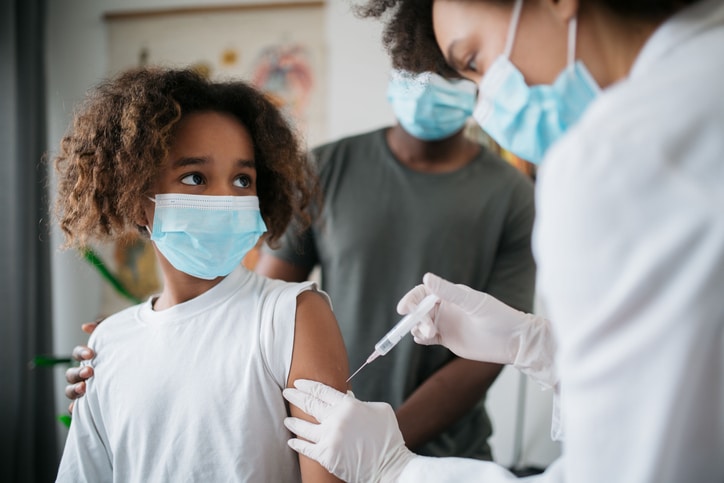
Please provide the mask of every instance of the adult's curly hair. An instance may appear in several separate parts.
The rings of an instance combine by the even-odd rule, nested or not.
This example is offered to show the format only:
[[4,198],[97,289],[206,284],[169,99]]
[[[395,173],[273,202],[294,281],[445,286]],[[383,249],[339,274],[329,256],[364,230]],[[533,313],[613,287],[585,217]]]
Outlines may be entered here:
[[227,113],[235,117],[249,131],[253,144],[257,174],[257,188],[261,213],[268,229],[267,242],[273,244],[284,232],[292,217],[306,225],[311,221],[308,208],[319,193],[313,168],[294,131],[277,108],[258,90],[242,81],[212,83],[190,69],[139,68],[127,71],[100,84],[90,92],[76,114],[55,158],[55,166],[58,173],[58,194],[55,213],[66,236],[66,246],[85,246],[90,239],[101,240],[115,239],[136,233],[138,228],[134,222],[143,216],[143,201],[148,195],[167,156],[175,126],[182,117],[193,112],[208,111]]
[[[417,73],[428,71],[435,72],[445,77],[456,78],[460,75],[448,65],[436,41],[433,26],[432,7],[435,0],[368,0],[354,7],[356,14],[364,18],[373,18],[381,20],[384,24],[382,41],[384,46],[391,56],[393,67]],[[700,0],[580,0],[581,8],[592,5],[603,7],[622,18],[638,20],[662,20],[684,7]],[[513,3],[513,0],[436,0],[466,2],[485,1],[498,4]]]
[[375,18],[383,21],[384,25],[382,40],[384,46],[391,56],[392,64],[394,68],[408,71],[414,73],[435,72],[445,77],[460,77],[447,63],[437,44],[433,28],[432,13],[433,0],[369,0],[363,5],[356,6],[355,13],[364,18]]

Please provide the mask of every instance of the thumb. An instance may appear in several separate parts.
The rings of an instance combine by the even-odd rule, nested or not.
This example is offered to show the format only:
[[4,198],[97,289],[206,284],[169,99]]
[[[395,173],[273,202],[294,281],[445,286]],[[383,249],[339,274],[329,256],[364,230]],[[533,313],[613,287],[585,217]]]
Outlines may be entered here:
[[415,342],[422,345],[428,345],[439,344],[439,336],[438,331],[431,319],[426,316],[426,318],[415,326],[411,331]]
[[432,273],[426,273],[423,279],[423,284],[432,294],[436,295],[443,301],[455,304],[467,313],[472,314],[480,312],[482,308],[489,298],[488,294],[474,290],[464,285],[458,284],[454,284]]

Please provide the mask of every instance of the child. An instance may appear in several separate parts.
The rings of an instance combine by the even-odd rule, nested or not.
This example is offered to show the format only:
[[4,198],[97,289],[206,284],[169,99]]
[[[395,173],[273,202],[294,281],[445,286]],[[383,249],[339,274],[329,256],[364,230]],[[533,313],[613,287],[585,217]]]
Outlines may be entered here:
[[164,289],[158,296],[105,319],[88,342],[95,351],[95,377],[88,382],[86,396],[77,402],[57,479],[63,482],[143,481],[258,482],[337,481],[315,462],[296,455],[286,444],[290,437],[282,422],[288,414],[305,417],[299,409],[286,406],[281,391],[299,378],[320,380],[346,391],[347,359],[342,339],[328,300],[311,282],[296,284],[270,280],[244,269],[240,262],[266,230],[267,242],[275,242],[293,216],[301,215],[313,192],[305,154],[279,111],[257,90],[241,82],[211,83],[190,70],[139,69],[130,71],[102,84],[90,94],[61,145],[56,161],[59,179],[57,212],[68,246],[83,246],[90,240],[119,239],[138,229],[150,235],[163,273]]

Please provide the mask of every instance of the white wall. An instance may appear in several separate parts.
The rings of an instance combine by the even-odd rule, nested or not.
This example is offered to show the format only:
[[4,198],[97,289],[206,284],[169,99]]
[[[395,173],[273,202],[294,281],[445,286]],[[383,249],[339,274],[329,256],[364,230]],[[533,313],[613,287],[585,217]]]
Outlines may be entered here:
[[[105,12],[131,10],[251,3],[261,3],[257,0],[54,0],[48,3],[47,65],[48,73],[47,91],[50,151],[52,156],[70,119],[73,107],[89,88],[105,76],[107,44],[102,16]],[[358,19],[351,13],[349,0],[327,0],[326,37],[328,88],[327,113],[327,140],[392,123],[394,118],[384,98],[390,64],[380,42],[381,25],[376,21]],[[56,252],[53,258],[53,311],[55,323],[54,342],[56,354],[69,353],[74,346],[88,339],[79,329],[81,323],[93,320],[99,311],[100,289],[103,283],[95,272],[72,251]],[[515,371],[506,371],[492,390],[488,404],[497,430],[493,440],[497,458],[506,465],[513,460],[513,429],[515,425],[515,403],[518,385]],[[525,461],[545,465],[557,455],[557,446],[548,443],[550,408],[549,397],[530,389],[527,400],[526,431],[523,447]],[[57,377],[57,394],[63,394],[64,382],[59,370]],[[58,413],[63,412],[68,403],[59,396]],[[55,232],[53,240],[54,246],[61,246],[61,237]]]

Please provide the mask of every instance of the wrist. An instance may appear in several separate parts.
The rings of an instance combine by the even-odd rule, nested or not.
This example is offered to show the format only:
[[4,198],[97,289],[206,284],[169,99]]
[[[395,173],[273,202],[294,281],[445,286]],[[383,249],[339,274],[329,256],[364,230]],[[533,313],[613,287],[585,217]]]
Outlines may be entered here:
[[380,469],[379,475],[376,481],[383,483],[394,483],[398,482],[405,468],[417,455],[411,451],[403,444],[397,447],[391,455],[385,461]]
[[556,349],[556,343],[548,320],[538,315],[526,314],[526,320],[519,337],[519,345],[513,366],[530,377],[545,388],[553,387],[557,382],[554,360]]

